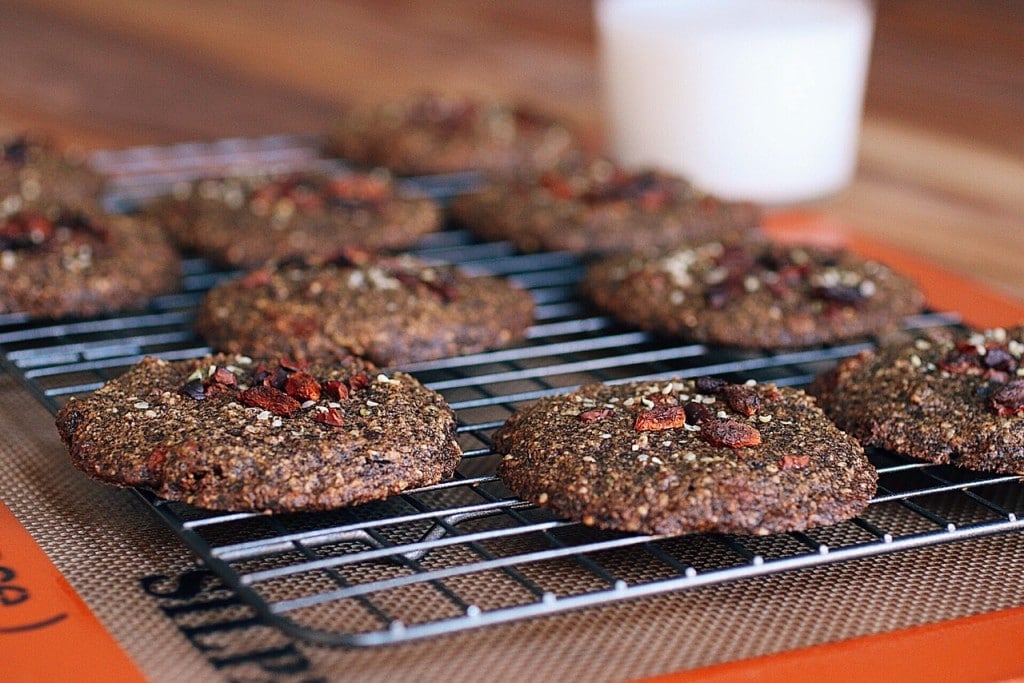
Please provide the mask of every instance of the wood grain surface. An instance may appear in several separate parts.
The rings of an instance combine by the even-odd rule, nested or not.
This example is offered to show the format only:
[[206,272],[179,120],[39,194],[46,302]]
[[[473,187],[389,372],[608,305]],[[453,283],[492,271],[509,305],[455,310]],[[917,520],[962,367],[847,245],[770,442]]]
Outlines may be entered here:
[[[481,93],[534,101],[584,127],[595,145],[602,140],[592,8],[590,0],[492,2],[487,0],[381,1],[164,0],[142,3],[131,0],[0,0],[0,129],[48,129],[58,140],[90,148],[169,143],[226,136],[323,131],[342,107],[430,89]],[[870,235],[1024,300],[1024,51],[1024,3],[1014,0],[885,0],[879,3],[857,177],[847,190],[814,206]]]

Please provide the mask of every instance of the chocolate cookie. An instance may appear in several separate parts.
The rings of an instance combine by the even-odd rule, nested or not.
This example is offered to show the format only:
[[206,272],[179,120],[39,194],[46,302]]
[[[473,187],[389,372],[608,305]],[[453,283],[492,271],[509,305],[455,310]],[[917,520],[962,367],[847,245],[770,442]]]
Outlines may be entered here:
[[752,204],[725,202],[698,190],[684,179],[654,170],[629,172],[601,159],[583,166],[568,167],[491,183],[478,192],[457,197],[450,206],[453,217],[473,233],[486,240],[509,240],[523,251],[565,250],[578,253],[628,251],[644,248],[671,247],[712,239],[738,239],[753,235],[760,219],[760,211]]
[[749,383],[738,385],[710,378],[616,385],[589,385],[567,395],[545,398],[511,416],[494,435],[495,450],[505,455],[498,468],[499,479],[518,497],[549,508],[559,516],[606,529],[672,535],[699,532],[720,532],[762,535],[831,524],[854,517],[865,508],[876,489],[877,475],[858,442],[839,431],[802,390]]
[[229,351],[245,350],[268,357],[283,354],[309,359],[357,355],[387,366],[464,354],[507,345],[522,340],[533,319],[534,304],[530,293],[499,277],[471,276],[450,266],[432,265],[408,255],[377,257],[350,251],[351,261],[313,266],[285,265],[276,270],[258,270],[211,288],[201,305],[196,328],[214,348]]
[[793,348],[887,332],[905,316],[921,311],[925,300],[914,283],[879,263],[859,258],[845,250],[751,242],[727,245],[718,241],[654,254],[613,257],[592,265],[583,281],[583,289],[596,305],[627,324],[692,341],[750,348]]
[[104,177],[90,168],[83,155],[60,149],[41,136],[25,134],[0,140],[0,211],[8,215],[35,205],[56,202],[78,206],[96,204],[104,185]]
[[328,134],[327,151],[357,164],[386,167],[401,175],[416,175],[476,170],[502,173],[527,169],[547,168],[566,159],[580,157],[579,144],[567,124],[522,105],[479,98],[425,94],[392,103],[353,109],[345,113]]
[[269,261],[298,257],[310,259],[330,259],[346,246],[373,249],[409,247],[422,236],[439,228],[442,218],[440,209],[432,199],[402,191],[389,174],[378,170],[370,173],[353,173],[335,177],[316,173],[297,174],[282,178],[235,178],[203,181],[182,187],[174,198],[159,202],[150,209],[163,221],[178,244],[228,267],[256,267]]
[[990,472],[1024,474],[1024,327],[965,332],[921,334],[911,341],[889,344],[841,361],[833,370],[818,377],[808,390],[817,395],[824,410],[844,429],[868,445],[872,445],[931,462]]
[[23,313],[33,318],[55,318],[72,315],[88,316],[144,307],[153,296],[177,291],[181,279],[180,258],[160,227],[147,220],[54,204],[43,206],[37,203],[35,209],[23,209],[10,214],[0,213],[0,313]]
[[220,355],[178,362],[148,358],[86,398],[68,401],[57,414],[56,425],[75,466],[91,477],[110,484],[147,488],[163,498],[215,510],[284,512],[327,509],[380,499],[413,487],[431,484],[451,475],[461,457],[453,413],[440,396],[405,374],[382,375],[371,365],[352,358],[307,367],[287,361],[260,363],[245,357]]

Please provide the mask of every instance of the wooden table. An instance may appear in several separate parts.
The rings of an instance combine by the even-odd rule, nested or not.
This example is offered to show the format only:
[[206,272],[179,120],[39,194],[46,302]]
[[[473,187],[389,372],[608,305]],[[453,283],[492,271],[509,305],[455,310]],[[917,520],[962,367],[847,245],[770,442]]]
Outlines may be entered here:
[[[91,149],[265,134],[321,132],[346,104],[376,101],[426,89],[473,92],[533,100],[581,125],[598,144],[602,136],[591,3],[585,0],[490,2],[484,0],[259,2],[238,0],[136,2],[131,0],[0,0],[0,128],[49,130],[57,140]],[[1024,302],[1024,45],[1024,3],[1007,0],[884,0],[879,6],[857,178],[844,193],[812,207],[875,241],[886,242]],[[1012,614],[1009,623],[984,621],[986,630],[960,625],[955,641],[982,648],[988,635],[1024,624],[1024,614]],[[942,632],[860,644],[862,654],[880,648],[939,648]],[[775,671],[812,675],[820,657],[774,661]],[[842,648],[832,648],[833,661],[845,662]],[[750,673],[726,668],[725,675]]]

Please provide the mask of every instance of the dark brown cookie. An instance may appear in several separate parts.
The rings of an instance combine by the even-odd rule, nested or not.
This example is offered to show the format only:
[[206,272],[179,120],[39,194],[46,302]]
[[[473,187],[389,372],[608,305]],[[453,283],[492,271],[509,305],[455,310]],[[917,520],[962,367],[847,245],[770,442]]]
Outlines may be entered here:
[[175,197],[157,203],[149,210],[163,221],[174,238],[183,248],[192,250],[222,265],[233,267],[257,267],[269,261],[298,257],[309,259],[329,259],[346,247],[376,249],[409,247],[425,234],[439,229],[442,218],[440,208],[432,199],[402,191],[386,171],[333,176],[315,173],[298,174],[282,178],[237,178],[201,181],[184,187]]
[[924,297],[911,281],[879,263],[862,259],[845,250],[751,242],[726,245],[718,241],[655,254],[612,257],[591,266],[583,282],[583,290],[599,307],[627,324],[692,341],[750,348],[794,348],[886,332],[897,325],[902,317],[922,311]]
[[54,202],[79,206],[97,204],[105,181],[104,177],[90,168],[83,155],[58,148],[43,137],[36,135],[20,135],[0,140],[0,213],[9,214],[40,204],[44,205]]
[[23,313],[33,318],[55,318],[72,315],[88,316],[144,307],[153,296],[177,291],[181,281],[180,258],[160,227],[147,220],[52,204],[45,207],[37,204],[35,209],[24,209],[9,215],[0,214],[0,313]]
[[534,304],[530,293],[499,277],[471,276],[450,266],[432,265],[408,255],[378,257],[357,253],[349,263],[316,266],[286,265],[276,270],[258,270],[211,288],[201,305],[196,328],[216,350],[245,351],[268,356],[284,354],[309,359],[357,355],[387,366],[470,353],[507,345],[522,340],[533,319]]
[[831,524],[851,518],[863,510],[876,490],[877,475],[857,441],[839,431],[802,390],[755,384],[736,385],[709,378],[616,385],[588,385],[570,394],[542,399],[515,414],[493,436],[496,451],[505,454],[497,473],[513,494],[547,507],[558,515],[601,528],[670,535],[700,532],[723,532],[761,535]]
[[580,156],[579,145],[567,124],[525,106],[480,98],[425,94],[386,104],[353,109],[345,113],[328,134],[327,151],[357,164],[386,167],[401,175],[414,175],[455,172],[472,170],[506,172],[549,167],[564,160]]
[[927,461],[989,472],[1024,474],[1024,327],[955,333],[922,334],[910,341],[889,344],[842,361],[833,370],[817,378],[810,389],[839,426],[865,443]]
[[305,367],[289,361],[258,363],[244,357],[222,355],[175,362],[148,358],[86,398],[68,401],[57,414],[56,425],[76,467],[92,477],[113,485],[143,487],[166,499],[217,510],[280,512],[329,509],[378,499],[451,476],[462,454],[454,437],[455,419],[442,398],[402,372],[387,376],[356,358]]
[[565,250],[578,253],[632,251],[642,248],[672,247],[712,239],[738,239],[753,235],[760,219],[760,211],[752,204],[725,202],[699,191],[684,179],[657,171],[627,172],[604,159],[584,165],[550,170],[541,174],[491,182],[478,192],[457,197],[450,206],[453,217],[473,233],[486,240],[509,240],[524,252]]

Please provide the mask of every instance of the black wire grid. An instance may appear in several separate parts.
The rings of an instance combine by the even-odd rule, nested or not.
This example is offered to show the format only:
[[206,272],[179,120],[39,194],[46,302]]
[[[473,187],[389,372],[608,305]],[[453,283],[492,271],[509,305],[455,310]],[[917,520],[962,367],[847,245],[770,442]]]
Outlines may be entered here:
[[[600,531],[560,519],[511,495],[495,478],[490,435],[519,405],[593,381],[613,382],[707,375],[801,385],[840,359],[870,346],[868,341],[789,352],[765,353],[685,345],[619,326],[588,308],[575,291],[585,264],[568,253],[519,254],[508,243],[482,243],[454,228],[426,237],[414,251],[422,256],[457,263],[473,271],[506,275],[531,290],[539,309],[527,342],[512,348],[402,367],[442,394],[456,412],[464,458],[454,479],[373,503],[331,512],[278,515],[211,513],[136,492],[200,559],[269,623],[306,642],[349,646],[378,646],[625,600],[1016,530],[1024,526],[1024,491],[1020,477],[987,475],[916,462],[877,449],[868,452],[880,475],[878,494],[861,517],[827,528],[762,537],[707,534],[670,538]],[[192,330],[195,308],[207,288],[228,275],[200,259],[188,259],[183,293],[159,298],[143,313],[38,325],[16,315],[0,316],[0,362],[54,413],[70,396],[90,392],[149,354],[175,360],[209,352]],[[109,201],[113,207],[214,168],[291,168],[318,162],[308,139],[272,138],[106,153],[96,163],[116,175]],[[468,187],[471,176],[424,180],[422,187],[439,196]],[[906,328],[956,325],[956,316],[932,313],[904,320]]]

